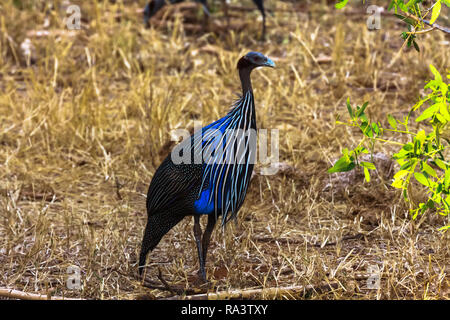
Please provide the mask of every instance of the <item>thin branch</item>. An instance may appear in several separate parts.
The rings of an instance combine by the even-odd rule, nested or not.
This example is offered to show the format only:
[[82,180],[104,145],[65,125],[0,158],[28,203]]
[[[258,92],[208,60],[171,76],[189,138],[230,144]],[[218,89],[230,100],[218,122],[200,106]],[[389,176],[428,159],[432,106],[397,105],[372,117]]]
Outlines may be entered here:
[[429,20],[422,20],[423,22],[429,26],[439,30],[446,33],[450,34],[450,28],[443,26],[440,25],[436,23],[431,24]]
[[437,28],[434,27],[424,30],[409,32],[406,33],[408,34],[424,34],[432,31],[436,29]]
[[336,245],[341,242],[344,241],[356,239],[362,239],[365,235],[361,233],[358,233],[354,235],[348,235],[343,237],[337,241],[335,242],[315,243],[311,243],[303,240],[295,239],[282,238],[264,237],[254,237],[253,239],[257,241],[264,242],[277,242],[281,243],[298,244],[306,243],[306,245],[314,247],[319,247],[321,248],[325,246],[332,246]]
[[82,300],[84,299],[76,298],[70,298],[59,296],[52,296],[48,294],[35,294],[21,291],[13,289],[4,288],[0,288],[0,297],[4,297],[12,299],[27,300]]
[[[436,23],[430,23],[430,21],[429,20],[421,19],[407,12],[404,12],[405,16],[414,20],[420,23],[420,22],[424,23],[429,26],[433,28],[437,29],[443,32],[450,34],[450,28],[443,26],[440,25]],[[431,30],[430,28],[429,30]]]
[[306,296],[316,292],[321,293],[338,289],[340,285],[339,282],[332,282],[328,283],[324,282],[317,286],[310,285],[302,286],[292,286],[284,287],[266,288],[246,289],[240,290],[222,291],[213,293],[209,293],[186,296],[175,296],[163,299],[161,300],[177,300],[181,299],[192,300],[214,300],[237,299],[251,299],[259,296],[263,296],[267,299],[279,298],[284,296],[288,297],[299,296]]

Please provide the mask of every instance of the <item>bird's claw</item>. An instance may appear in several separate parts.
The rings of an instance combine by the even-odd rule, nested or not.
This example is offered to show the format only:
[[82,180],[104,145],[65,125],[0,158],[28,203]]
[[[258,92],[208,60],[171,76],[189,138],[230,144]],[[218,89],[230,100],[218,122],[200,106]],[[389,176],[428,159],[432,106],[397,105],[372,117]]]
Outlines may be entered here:
[[204,283],[209,283],[209,282],[206,277],[206,272],[203,270],[199,270],[198,272],[198,276],[199,280],[203,282]]

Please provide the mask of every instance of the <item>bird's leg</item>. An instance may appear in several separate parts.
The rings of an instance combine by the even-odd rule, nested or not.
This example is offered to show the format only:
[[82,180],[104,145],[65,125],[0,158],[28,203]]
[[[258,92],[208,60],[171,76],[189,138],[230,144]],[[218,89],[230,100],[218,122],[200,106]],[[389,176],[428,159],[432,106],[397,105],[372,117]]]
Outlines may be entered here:
[[206,265],[206,260],[208,248],[212,232],[214,228],[216,222],[216,218],[214,214],[209,214],[208,219],[207,225],[203,234],[202,240],[203,256],[204,262]]
[[204,259],[203,254],[202,244],[201,240],[202,232],[200,224],[200,216],[198,215],[194,215],[194,228],[193,228],[198,252],[199,262],[200,267],[199,271],[199,275],[206,283],[206,276]]
[[262,0],[253,0],[253,1],[257,7],[261,14],[263,19],[263,24],[262,28],[261,41],[263,41],[265,40],[266,30],[266,14],[264,6],[264,1]]
[[263,23],[262,30],[261,41],[265,41],[266,35],[266,16],[267,15],[263,14]]
[[209,16],[210,18],[211,14],[208,7],[207,2],[206,0],[200,0],[200,2],[202,6],[204,13],[208,18]]
[[230,23],[230,19],[228,11],[228,3],[227,5],[226,0],[222,0],[222,6],[227,22],[227,29],[229,29]]
[[208,30],[209,28],[209,23],[210,23],[209,19],[211,15],[208,7],[207,2],[206,0],[199,0],[202,6],[204,14],[203,21],[203,26],[204,30]]

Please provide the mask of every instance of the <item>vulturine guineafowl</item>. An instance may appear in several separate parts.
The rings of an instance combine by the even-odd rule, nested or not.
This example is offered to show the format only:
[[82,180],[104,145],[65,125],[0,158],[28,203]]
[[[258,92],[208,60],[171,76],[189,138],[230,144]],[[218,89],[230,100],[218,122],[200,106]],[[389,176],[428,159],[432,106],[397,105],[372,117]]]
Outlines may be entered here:
[[[217,220],[221,216],[222,227],[235,216],[244,202],[252,174],[256,152],[256,123],[254,97],[250,77],[251,71],[257,67],[276,67],[272,60],[258,52],[250,52],[239,60],[237,65],[243,93],[226,116],[196,131],[188,138],[177,145],[157,169],[150,184],[147,197],[147,208],[148,218],[142,242],[139,264],[139,272],[142,273],[148,252],[154,249],[164,235],[186,216],[194,216],[194,234],[198,251],[199,265],[199,276],[206,282],[205,262],[210,238]],[[208,215],[208,220],[203,236],[199,221],[201,215]]]
[[[185,0],[150,0],[147,4],[144,10],[144,22],[146,26],[149,26],[149,22],[152,17],[168,2],[172,4],[183,2]],[[253,0],[258,9],[261,13],[262,17],[263,17],[262,32],[261,38],[264,39],[266,32],[266,15],[263,0]],[[209,9],[207,4],[207,0],[194,0],[197,2],[201,3],[206,14],[209,15]],[[226,0],[222,0],[223,3]]]

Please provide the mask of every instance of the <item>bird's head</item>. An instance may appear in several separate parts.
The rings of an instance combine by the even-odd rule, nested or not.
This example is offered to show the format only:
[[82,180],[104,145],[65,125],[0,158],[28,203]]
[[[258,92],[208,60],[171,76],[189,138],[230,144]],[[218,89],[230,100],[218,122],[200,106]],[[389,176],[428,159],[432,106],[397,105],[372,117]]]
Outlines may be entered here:
[[247,69],[247,68],[251,70],[257,67],[268,67],[275,68],[275,64],[271,59],[264,55],[258,52],[249,52],[238,61],[237,68],[241,70],[243,69]]

